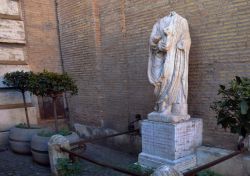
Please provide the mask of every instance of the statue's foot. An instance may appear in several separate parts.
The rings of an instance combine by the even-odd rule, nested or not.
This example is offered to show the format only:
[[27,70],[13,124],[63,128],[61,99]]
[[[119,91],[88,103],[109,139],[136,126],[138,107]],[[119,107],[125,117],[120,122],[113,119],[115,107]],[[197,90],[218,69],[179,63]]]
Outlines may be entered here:
[[186,114],[188,115],[177,115],[172,113],[166,112],[154,112],[156,111],[153,112],[149,114],[148,113],[148,118],[149,120],[158,121],[173,123],[176,123],[188,120],[189,118],[190,120],[190,115]]

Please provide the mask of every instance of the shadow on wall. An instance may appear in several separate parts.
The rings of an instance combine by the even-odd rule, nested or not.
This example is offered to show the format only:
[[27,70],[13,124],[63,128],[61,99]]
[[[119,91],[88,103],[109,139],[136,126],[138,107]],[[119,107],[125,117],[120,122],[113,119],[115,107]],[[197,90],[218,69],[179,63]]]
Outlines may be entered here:
[[[104,145],[109,147],[120,151],[124,151],[133,154],[138,154],[141,150],[141,137],[138,135],[129,135],[126,134],[114,137],[113,137],[96,142],[97,144]],[[74,128],[75,130],[81,138],[86,139],[92,139],[94,138],[106,136],[114,134],[119,133],[118,131],[112,129],[106,128],[99,128],[97,127],[84,125],[76,123],[75,125],[74,123]]]

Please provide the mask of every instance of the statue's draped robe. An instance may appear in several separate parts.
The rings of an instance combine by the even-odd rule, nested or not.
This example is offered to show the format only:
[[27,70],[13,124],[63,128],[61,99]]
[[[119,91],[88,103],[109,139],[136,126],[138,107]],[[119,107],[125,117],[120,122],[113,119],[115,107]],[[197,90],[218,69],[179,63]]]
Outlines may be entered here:
[[[158,21],[154,26],[151,34],[150,41],[148,72],[149,82],[155,86],[155,94],[157,99],[155,109],[157,111],[163,111],[170,107],[174,104],[187,104],[188,88],[188,63],[189,51],[191,43],[189,32],[188,24],[186,20],[175,12],[172,12],[170,15],[163,18]],[[157,41],[155,44],[155,38],[166,42],[166,52],[157,52]]]

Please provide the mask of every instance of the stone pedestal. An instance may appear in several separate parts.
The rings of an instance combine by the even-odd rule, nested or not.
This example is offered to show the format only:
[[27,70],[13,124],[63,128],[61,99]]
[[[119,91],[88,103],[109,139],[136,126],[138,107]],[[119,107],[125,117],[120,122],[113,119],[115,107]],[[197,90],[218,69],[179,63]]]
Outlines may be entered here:
[[144,166],[154,168],[158,167],[162,164],[172,166],[181,171],[188,169],[196,165],[196,160],[195,149],[202,144],[202,120],[197,118],[192,118],[186,121],[178,123],[169,123],[157,121],[149,120],[144,120],[142,123],[142,127],[141,131],[142,135],[142,152],[139,156],[139,163]]
[[48,143],[48,148],[51,172],[53,176],[59,176],[60,174],[58,173],[57,166],[58,159],[62,158],[69,159],[69,154],[61,151],[60,147],[70,150],[70,144],[68,139],[61,135],[55,135],[51,137]]

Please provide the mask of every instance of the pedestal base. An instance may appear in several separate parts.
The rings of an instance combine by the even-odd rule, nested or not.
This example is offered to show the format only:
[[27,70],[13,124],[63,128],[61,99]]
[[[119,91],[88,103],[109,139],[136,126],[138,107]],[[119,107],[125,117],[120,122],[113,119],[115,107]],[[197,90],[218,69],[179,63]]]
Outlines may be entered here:
[[202,141],[202,120],[198,118],[192,118],[186,121],[178,123],[171,123],[161,122],[149,120],[143,120],[141,129],[142,137],[142,152],[139,156],[139,164],[143,165],[150,168],[158,167],[163,164],[173,166],[177,169],[181,171],[194,167],[196,163],[195,149],[201,145]]
[[174,123],[186,121],[190,119],[190,115],[186,114],[188,115],[182,115],[168,114],[156,112],[150,112],[152,113],[148,114],[148,119],[153,121],[166,122]]
[[173,167],[179,171],[181,171],[181,172],[188,169],[195,167],[197,162],[196,159],[196,155],[194,154],[183,157],[179,159],[173,160],[166,159],[161,157],[144,153],[140,153],[139,156],[139,161],[138,159],[139,164],[143,166],[152,168],[156,168],[162,165],[168,165]]

